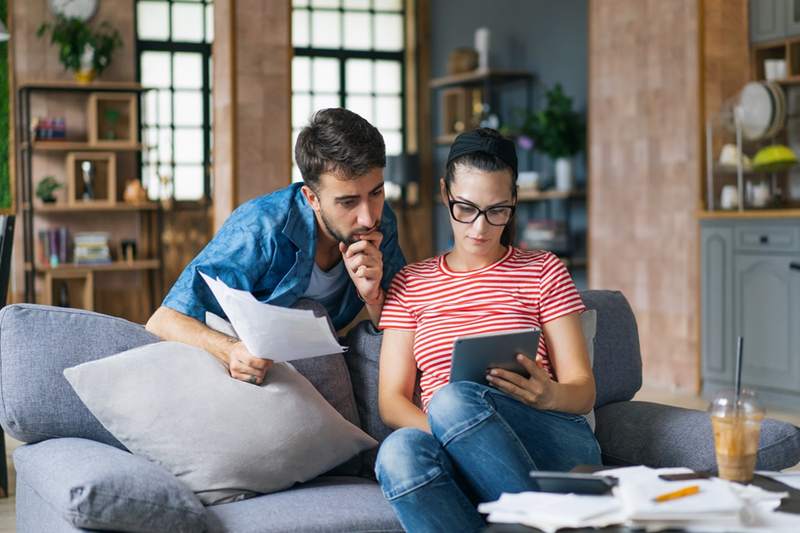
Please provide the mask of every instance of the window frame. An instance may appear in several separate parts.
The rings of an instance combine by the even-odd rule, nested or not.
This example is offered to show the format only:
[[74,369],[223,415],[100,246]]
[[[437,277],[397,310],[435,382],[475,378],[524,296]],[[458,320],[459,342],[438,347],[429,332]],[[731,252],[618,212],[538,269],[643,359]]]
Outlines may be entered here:
[[[201,67],[202,85],[200,89],[202,96],[202,136],[204,145],[202,166],[203,170],[203,195],[195,200],[175,200],[175,193],[175,150],[175,112],[174,99],[176,91],[174,85],[174,63],[169,64],[172,70],[171,83],[169,89],[171,99],[169,128],[172,140],[171,159],[168,163],[171,169],[173,181],[171,200],[179,204],[210,204],[212,194],[212,148],[211,144],[212,116],[210,108],[212,92],[211,77],[212,41],[206,41],[208,20],[204,13],[207,6],[214,6],[214,0],[204,0],[200,2],[183,2],[179,0],[159,0],[169,5],[167,10],[169,34],[167,40],[159,41],[138,38],[138,2],[149,0],[136,0],[134,4],[135,64],[135,74],[137,81],[141,81],[141,57],[143,52],[190,53],[201,54]],[[172,40],[172,8],[173,4],[186,4],[201,5],[204,11],[203,18],[203,42],[176,41]],[[147,126],[144,122],[144,116],[140,109],[139,118],[139,134],[144,144],[145,139],[144,131]],[[138,151],[137,162],[141,173],[143,151]],[[158,160],[156,164],[157,169],[168,162]],[[164,129],[159,124],[155,129]],[[159,88],[158,91],[167,90]]]
[[[402,9],[395,11],[376,9],[372,6],[368,9],[345,8],[342,2],[339,7],[314,7],[310,1],[306,6],[291,6],[292,14],[296,8],[309,12],[308,23],[310,27],[314,11],[338,12],[340,16],[340,35],[344,36],[344,13],[368,13],[373,16],[377,14],[389,14],[402,15],[403,47],[396,51],[368,50],[344,48],[344,42],[340,48],[319,48],[311,46],[299,47],[292,46],[293,54],[292,58],[296,57],[319,58],[331,58],[339,60],[339,88],[337,92],[339,100],[339,106],[345,108],[348,94],[361,96],[367,94],[374,99],[382,94],[374,91],[368,93],[347,93],[347,84],[346,61],[352,59],[357,59],[377,61],[383,60],[397,62],[400,66],[400,84],[399,89],[401,121],[399,131],[401,138],[401,153],[408,151],[408,97],[407,93],[408,61],[407,55],[408,49],[407,34],[406,30],[408,23],[409,10],[404,0]],[[315,93],[312,87],[307,91],[299,91],[298,94],[307,94],[313,99]],[[292,99],[296,93],[293,87],[290,87]],[[312,40],[311,28],[309,27],[309,41]],[[313,72],[310,84],[313,88]],[[374,46],[374,32],[371,42]],[[295,166],[294,156],[291,164]]]

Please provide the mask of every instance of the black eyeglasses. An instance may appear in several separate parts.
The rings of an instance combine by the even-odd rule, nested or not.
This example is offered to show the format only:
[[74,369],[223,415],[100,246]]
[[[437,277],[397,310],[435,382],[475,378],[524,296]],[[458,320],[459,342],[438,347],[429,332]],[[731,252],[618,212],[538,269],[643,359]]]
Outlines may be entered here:
[[505,226],[511,219],[515,211],[515,205],[499,205],[490,207],[484,210],[473,204],[465,202],[454,200],[448,186],[446,186],[448,197],[449,208],[452,218],[458,222],[468,224],[475,222],[482,214],[489,224],[495,226]]

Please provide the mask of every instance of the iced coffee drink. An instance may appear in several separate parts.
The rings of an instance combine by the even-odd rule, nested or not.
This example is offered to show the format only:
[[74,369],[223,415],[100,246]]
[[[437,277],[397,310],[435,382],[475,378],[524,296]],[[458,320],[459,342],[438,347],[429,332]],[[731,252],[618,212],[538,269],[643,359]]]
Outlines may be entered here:
[[757,403],[754,393],[747,390],[742,390],[737,401],[734,392],[720,394],[713,401],[709,409],[712,423],[719,477],[730,481],[747,482],[752,480],[755,467],[760,433],[760,428],[764,415],[764,409]]

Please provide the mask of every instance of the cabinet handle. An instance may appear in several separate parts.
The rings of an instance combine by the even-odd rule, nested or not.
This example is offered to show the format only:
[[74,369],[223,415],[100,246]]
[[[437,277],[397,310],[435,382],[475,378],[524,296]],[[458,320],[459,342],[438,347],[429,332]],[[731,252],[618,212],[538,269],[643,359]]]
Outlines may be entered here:
[[769,237],[766,235],[761,235],[759,239],[760,244],[768,244],[769,242]]
[[789,266],[790,268],[790,270],[799,271],[800,271],[800,263],[796,262],[791,262]]

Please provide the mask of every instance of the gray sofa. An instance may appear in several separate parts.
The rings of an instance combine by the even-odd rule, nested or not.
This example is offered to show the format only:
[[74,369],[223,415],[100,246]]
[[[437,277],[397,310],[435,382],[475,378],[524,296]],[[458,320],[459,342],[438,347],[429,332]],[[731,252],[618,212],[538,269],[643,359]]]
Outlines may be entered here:
[[[144,502],[153,509],[152,515],[132,523],[119,518],[120,505],[124,511],[126,492],[137,486],[138,503],[162,485],[183,485],[160,467],[131,454],[87,411],[61,374],[65,368],[158,340],[137,324],[91,312],[18,303],[0,310],[0,424],[12,436],[27,443],[15,450],[17,527],[20,532],[106,530],[267,532],[292,531],[388,532],[402,530],[372,476],[375,451],[367,452],[330,474],[288,490],[233,503],[203,508],[187,488],[180,495],[182,504],[196,509],[185,513],[183,525],[159,523],[159,500]],[[589,291],[581,293],[587,306],[598,311],[594,369],[597,383],[596,433],[602,449],[604,463],[617,465],[684,466],[703,470],[715,468],[710,424],[706,413],[631,400],[641,385],[641,361],[635,317],[621,292]],[[298,367],[335,408],[357,418],[362,428],[380,441],[391,431],[380,422],[377,410],[377,369],[380,338],[369,323],[362,323],[348,334],[349,353],[311,360]],[[767,419],[763,426],[758,462],[759,469],[780,470],[800,462],[800,430],[789,424]],[[121,493],[108,494],[108,486],[122,487]],[[344,380],[330,365],[344,369]]]

